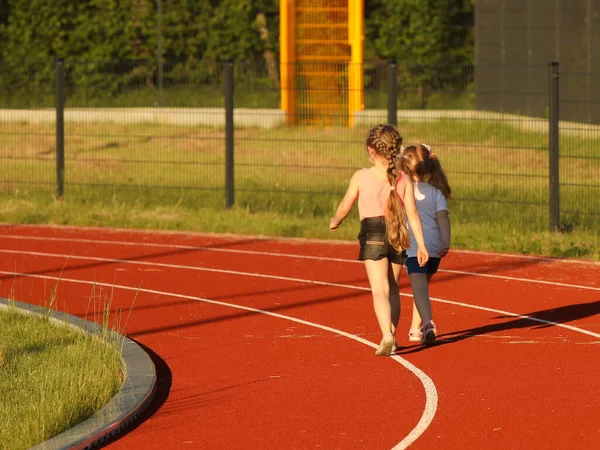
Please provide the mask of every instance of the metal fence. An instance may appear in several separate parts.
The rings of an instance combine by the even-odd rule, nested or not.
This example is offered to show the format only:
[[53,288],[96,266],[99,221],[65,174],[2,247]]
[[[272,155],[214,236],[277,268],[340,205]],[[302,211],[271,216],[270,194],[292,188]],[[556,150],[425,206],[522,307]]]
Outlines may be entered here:
[[[364,64],[364,109],[354,113],[352,127],[326,117],[326,112],[313,114],[311,124],[286,125],[286,112],[281,109],[281,90],[277,76],[265,63],[200,61],[194,62],[166,62],[159,72],[152,61],[121,62],[59,61],[27,63],[5,61],[0,68],[0,184],[5,197],[17,196],[39,200],[62,196],[75,202],[131,204],[152,207],[180,204],[188,208],[239,206],[251,210],[267,210],[307,217],[327,217],[334,211],[354,170],[369,164],[363,147],[368,129],[380,122],[397,123],[406,144],[426,142],[436,150],[455,194],[450,206],[454,220],[463,223],[490,223],[531,230],[583,228],[596,229],[600,223],[600,126],[558,120],[561,108],[572,107],[587,108],[586,99],[573,99],[564,88],[576,85],[578,77],[589,77],[588,73],[562,73],[557,64],[547,64],[531,70],[533,91],[524,91],[521,85],[504,86],[501,94],[508,105],[511,97],[527,95],[544,106],[545,118],[494,110],[477,109],[478,97],[487,95],[474,89],[477,73],[506,70],[490,66],[409,66],[383,60]],[[298,98],[306,98],[306,84],[297,82]]]

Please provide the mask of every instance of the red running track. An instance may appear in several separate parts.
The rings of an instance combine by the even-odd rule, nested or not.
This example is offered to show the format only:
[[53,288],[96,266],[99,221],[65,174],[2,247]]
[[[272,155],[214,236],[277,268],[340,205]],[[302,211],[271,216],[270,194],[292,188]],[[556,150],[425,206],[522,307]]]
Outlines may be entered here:
[[356,260],[357,244],[228,236],[122,230],[0,225],[0,296],[43,305],[55,286],[58,294],[54,308],[99,322],[102,302],[111,301],[112,325],[142,345],[152,355],[159,378],[157,396],[140,421],[106,446],[112,449],[246,448],[275,449],[330,448],[359,449],[413,448],[417,449],[600,448],[600,264],[510,255],[452,251],[444,261],[431,289],[435,319],[440,333],[439,345],[426,349],[407,341],[411,298],[406,276],[401,280],[402,316],[398,339],[402,348],[395,357],[374,357],[379,338],[364,267]]

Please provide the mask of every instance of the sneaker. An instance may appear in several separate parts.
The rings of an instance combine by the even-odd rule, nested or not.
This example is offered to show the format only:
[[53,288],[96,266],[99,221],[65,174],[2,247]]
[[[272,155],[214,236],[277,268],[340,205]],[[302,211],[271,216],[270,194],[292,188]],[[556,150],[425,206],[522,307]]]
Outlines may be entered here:
[[434,321],[429,321],[422,329],[422,333],[421,342],[423,345],[428,346],[435,344],[437,336],[437,332]]
[[395,342],[394,338],[391,334],[390,336],[383,338],[378,349],[375,351],[376,356],[390,356],[393,347]]
[[399,347],[398,343],[395,340],[391,350],[391,353],[396,353],[398,351]]

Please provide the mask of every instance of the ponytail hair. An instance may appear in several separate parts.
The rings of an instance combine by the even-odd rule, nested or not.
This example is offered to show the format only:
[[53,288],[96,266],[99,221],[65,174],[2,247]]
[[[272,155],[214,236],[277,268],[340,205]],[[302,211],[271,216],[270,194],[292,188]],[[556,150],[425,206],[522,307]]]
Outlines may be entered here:
[[431,163],[431,170],[427,177],[424,180],[442,192],[446,199],[451,199],[451,189],[449,185],[447,177],[436,154],[432,152],[430,155]]
[[451,199],[451,189],[449,185],[447,177],[436,154],[432,152],[429,146],[425,144],[418,144],[420,145],[406,147],[403,152],[400,161],[400,168],[412,179],[428,183],[440,191],[447,199]]
[[[367,147],[372,149],[374,153],[380,157],[385,158],[388,166],[386,174],[390,187],[390,194],[387,202],[387,206],[385,216],[387,239],[396,250],[400,251],[409,247],[410,240],[404,212],[404,206],[400,198],[401,193],[396,191],[399,181],[403,174],[396,167],[397,159],[399,158],[403,148],[402,146],[403,138],[395,127],[391,125],[381,124],[371,129],[366,141]],[[399,187],[403,188],[405,184],[401,183]]]

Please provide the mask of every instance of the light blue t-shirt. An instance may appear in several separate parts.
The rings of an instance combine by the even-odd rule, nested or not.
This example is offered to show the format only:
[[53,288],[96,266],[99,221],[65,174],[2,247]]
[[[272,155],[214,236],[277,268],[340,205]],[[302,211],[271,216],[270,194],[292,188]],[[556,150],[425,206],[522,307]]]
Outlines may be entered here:
[[[428,183],[424,182],[416,182],[414,185],[414,193],[416,206],[419,214],[422,226],[425,244],[430,257],[439,258],[443,246],[440,229],[437,221],[436,212],[444,210],[448,211],[447,202],[443,193]],[[417,256],[417,244],[413,233],[408,224],[410,239],[410,247],[407,251],[407,257],[413,257]]]

